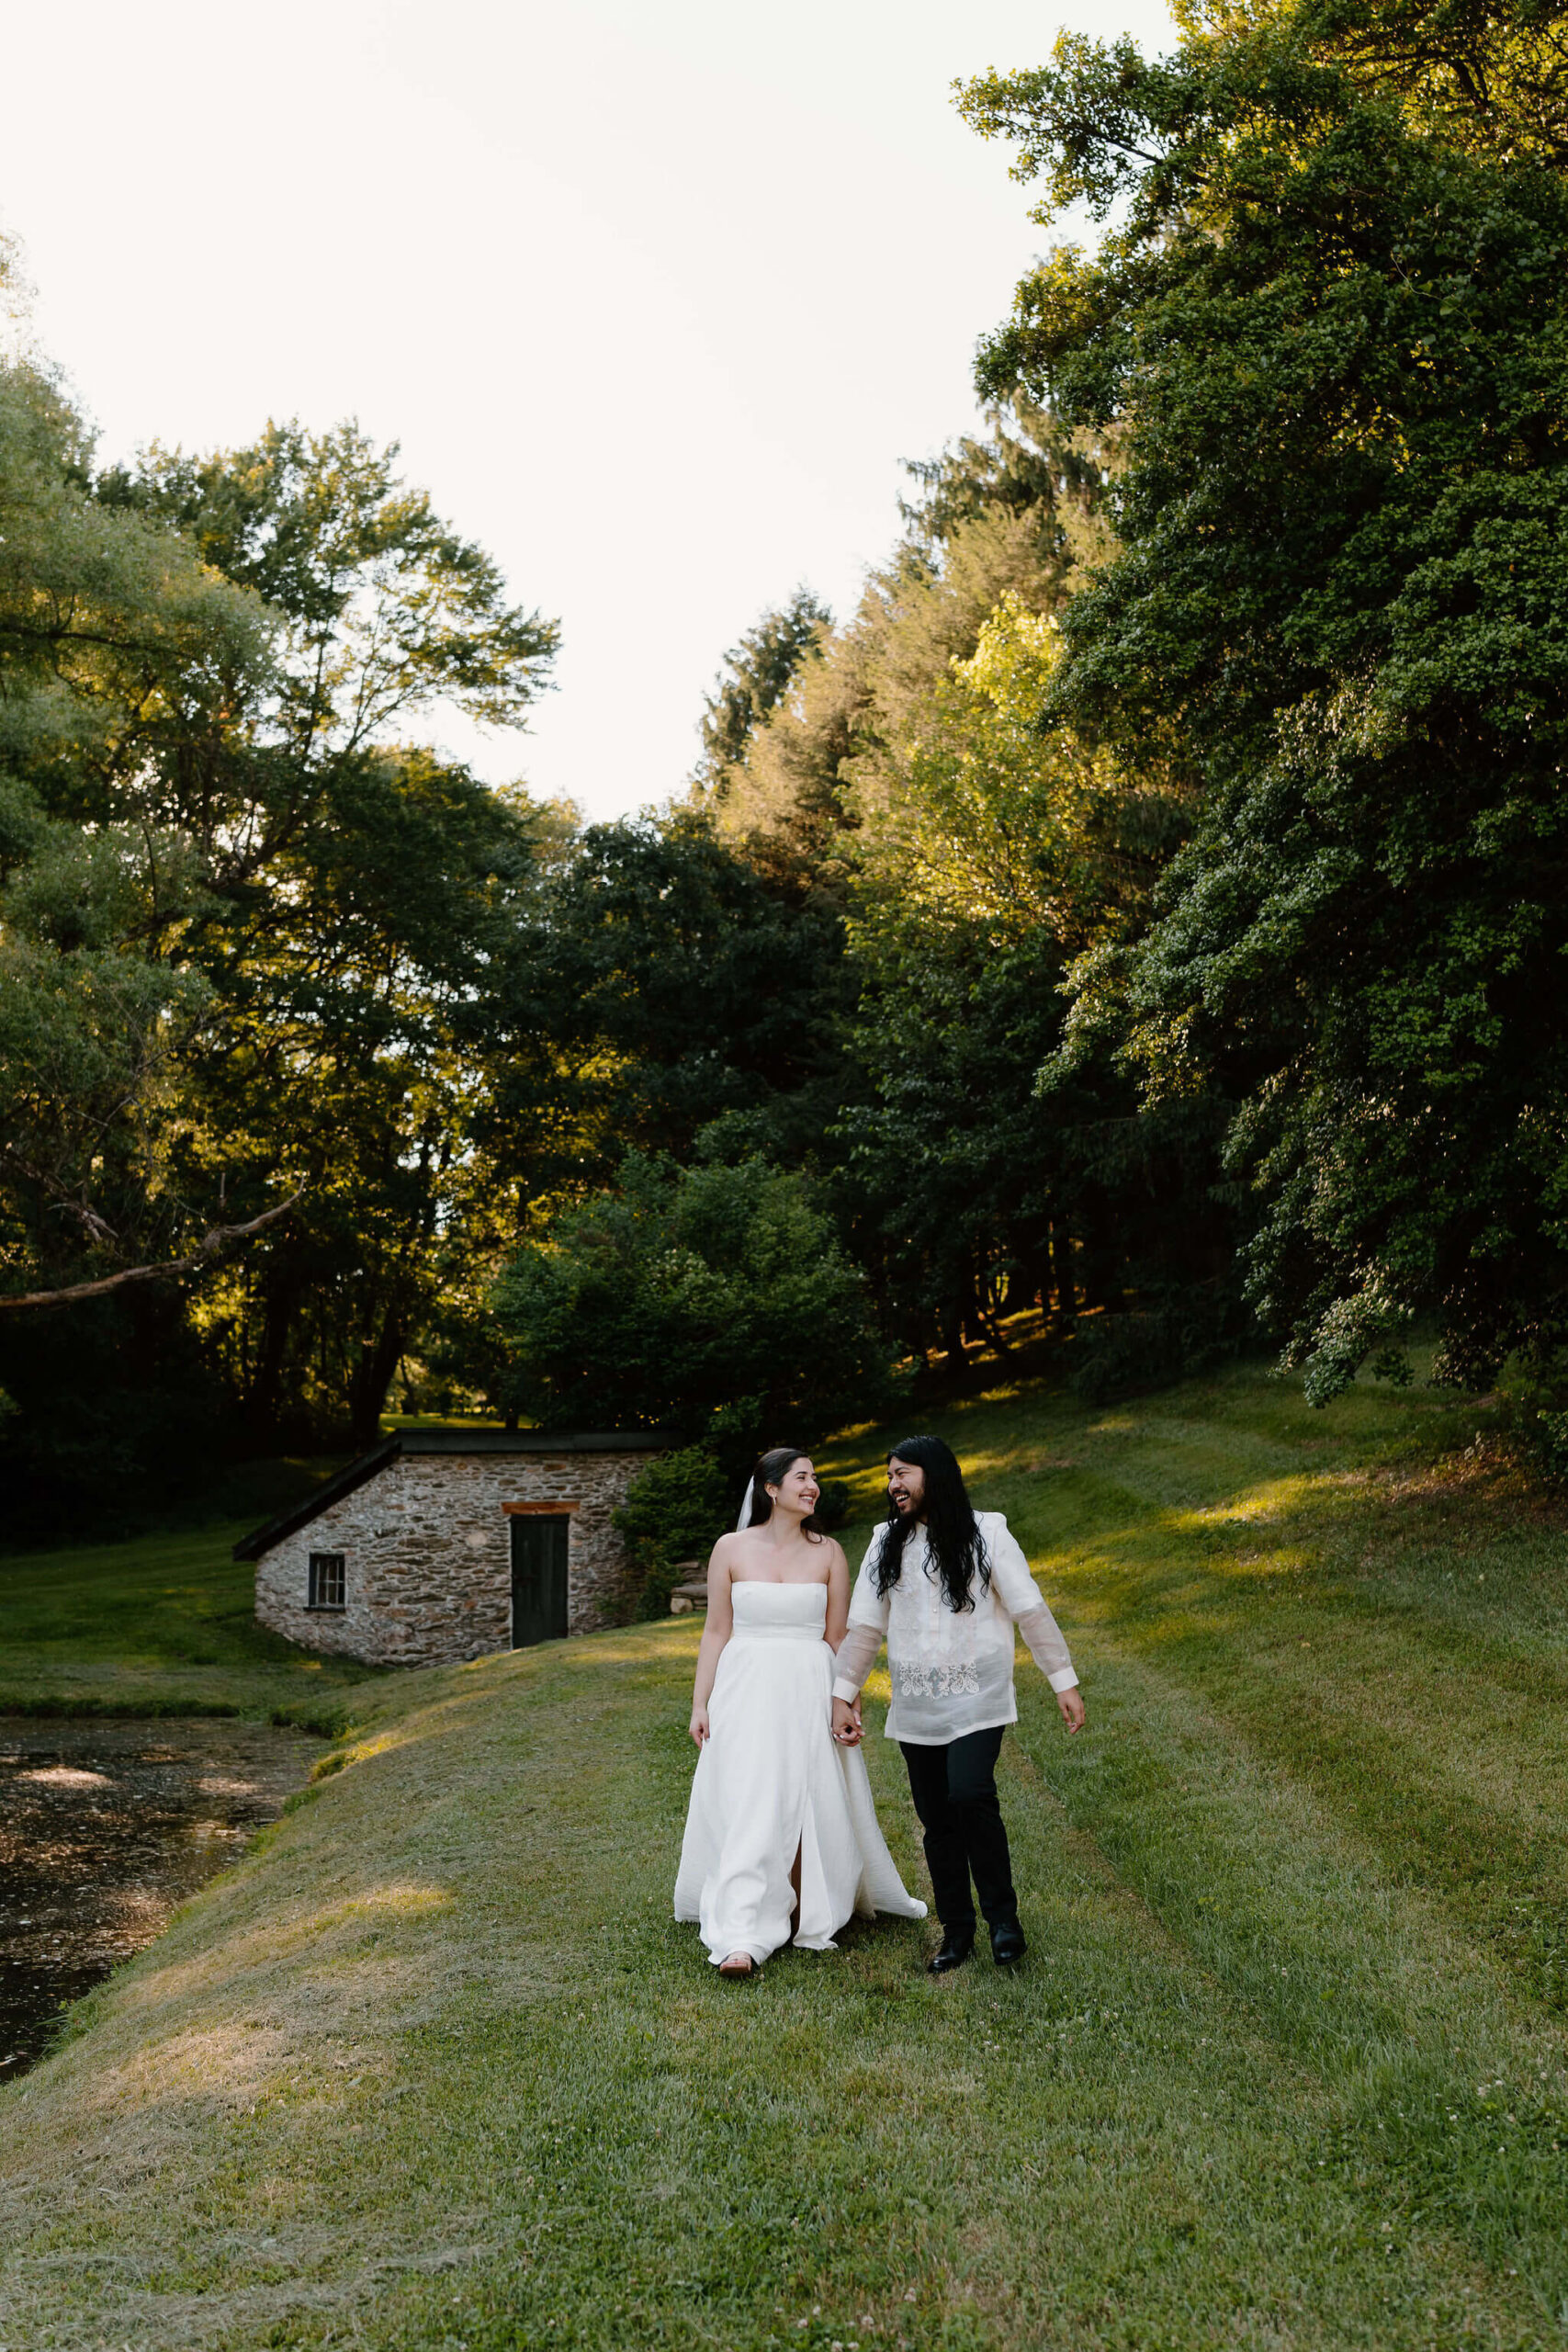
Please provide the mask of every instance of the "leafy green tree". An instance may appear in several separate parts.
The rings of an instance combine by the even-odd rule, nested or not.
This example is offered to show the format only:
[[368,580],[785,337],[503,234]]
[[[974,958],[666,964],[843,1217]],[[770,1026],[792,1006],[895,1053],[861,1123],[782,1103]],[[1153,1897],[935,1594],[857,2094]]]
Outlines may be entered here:
[[805,655],[831,623],[831,613],[808,588],[800,586],[784,607],[766,613],[724,657],[725,667],[705,706],[700,727],[703,752],[696,775],[701,786],[721,789],[726,773],[741,759],[753,734],[784,695]]
[[[944,499],[869,580],[857,612],[835,631],[824,630],[798,665],[788,692],[752,734],[743,756],[705,799],[722,836],[761,870],[807,887],[840,888],[866,801],[897,799],[903,786],[898,747],[954,662],[973,656],[984,621],[1010,593],[1032,610],[1048,611],[1060,602],[1072,563],[1065,526],[1056,519],[1055,492],[1044,516],[1007,495],[988,500],[977,490],[974,497]],[[937,514],[951,514],[951,527],[937,531]]]
[[488,1080],[472,1010],[516,937],[547,826],[522,794],[497,794],[399,734],[439,703],[513,724],[541,684],[554,628],[510,605],[493,563],[445,526],[352,427],[320,438],[274,427],[252,448],[200,462],[156,451],[137,471],[95,476],[85,436],[45,379],[13,369],[0,387],[0,469],[10,526],[0,556],[0,950],[8,970],[0,1040],[0,1238],[12,1292],[139,1272],[131,1260],[207,1264],[213,1235],[253,1229],[302,1184],[299,1207],[186,1296],[167,1281],[38,1317],[0,1317],[5,1378],[20,1408],[6,1435],[12,1485],[65,1493],[89,1476],[119,1477],[161,1426],[175,1449],[241,1416],[253,1442],[375,1432],[389,1378],[442,1280],[444,1250],[470,1203],[518,1190],[518,1169],[474,1141]]
[[206,981],[179,953],[179,936],[202,880],[187,838],[148,779],[209,739],[236,683],[262,694],[271,675],[269,616],[256,598],[219,580],[175,534],[144,517],[99,511],[85,478],[91,450],[82,424],[54,385],[34,368],[0,368],[0,1264],[10,1294],[50,1289],[168,1253],[186,1225],[167,1167],[181,1115],[170,1080],[174,1058],[209,1000]]
[[874,1328],[863,1275],[843,1253],[829,1218],[814,1205],[803,1179],[757,1159],[682,1169],[634,1153],[624,1162],[619,1187],[559,1216],[547,1239],[528,1244],[510,1261],[496,1288],[495,1313],[510,1352],[512,1402],[540,1427],[667,1427],[694,1438],[718,1436],[740,1461],[769,1442],[810,1443],[841,1422],[875,1413],[889,1399],[889,1354]]
[[1049,68],[973,83],[964,103],[979,129],[1020,142],[1019,174],[1046,180],[1041,220],[1080,199],[1111,224],[1094,255],[1059,249],[1020,288],[1015,315],[982,356],[983,384],[1047,401],[1070,423],[1124,432],[1114,503],[1119,550],[1066,609],[1055,714],[1198,798],[1199,820],[1135,951],[1102,953],[1080,974],[1082,1034],[1118,1036],[1152,1100],[1229,1100],[1232,1165],[1258,1187],[1265,1216],[1249,1260],[1252,1295],[1325,1398],[1371,1354],[1388,1364],[1416,1311],[1437,1315],[1448,1375],[1483,1384],[1512,1349],[1548,1358],[1568,1339],[1568,1223],[1564,1223],[1568,1040],[1560,976],[1568,944],[1562,752],[1568,710],[1568,428],[1562,395],[1568,285],[1560,10],[1305,6],[1187,17],[1180,49],[1162,61],[1065,36]]
[[274,424],[251,447],[201,459],[155,449],[136,473],[106,475],[98,492],[109,511],[154,515],[185,537],[218,571],[263,595],[279,620],[274,677],[265,697],[234,698],[224,740],[203,769],[177,772],[164,787],[208,866],[208,903],[193,925],[188,952],[215,991],[216,1008],[188,1076],[209,1111],[205,1135],[193,1140],[191,1179],[254,1192],[288,1167],[307,1180],[302,1211],[204,1301],[204,1323],[258,1437],[294,1420],[344,1422],[354,1442],[369,1442],[402,1351],[438,1288],[442,1236],[475,1169],[467,1125],[486,1092],[473,1057],[472,1006],[511,942],[534,872],[526,801],[486,790],[459,767],[397,740],[413,719],[444,705],[491,724],[517,724],[541,687],[556,642],[555,626],[510,603],[498,567],[399,480],[395,448],[377,449],[351,424],[318,436]]
[[513,950],[535,878],[527,809],[430,755],[390,752],[345,765],[294,843],[256,930],[220,934],[233,959],[221,972],[222,1007],[192,1066],[216,1148],[240,1164],[293,1163],[309,1185],[298,1214],[204,1291],[198,1318],[254,1433],[342,1427],[355,1444],[372,1442],[396,1367],[444,1284],[455,1230],[505,1218],[526,1186],[527,1151],[502,1152],[488,1113],[496,1080],[479,1015],[496,968]]
[[[937,1333],[956,1363],[964,1333],[1006,1345],[1000,1317],[1041,1295],[1053,1296],[1061,1328],[1071,1328],[1078,1306],[1120,1311],[1127,1288],[1213,1279],[1218,1219],[1203,1194],[1204,1152],[1175,1168],[1169,1121],[1139,1120],[1127,1079],[1110,1066],[1043,1091],[1037,1077],[1063,1043],[1065,972],[1075,952],[1122,933],[1137,913],[1184,820],[1179,805],[1118,775],[1112,762],[1045,720],[1057,661],[1058,624],[1008,595],[982,628],[975,655],[952,668],[915,713],[899,752],[900,791],[869,810],[859,839],[850,930],[852,964],[863,981],[856,1042],[871,1078],[869,1098],[845,1114],[852,1176],[874,1212],[887,1315],[913,1347]],[[1148,1216],[1151,1192],[1167,1214]]]
[[787,1160],[808,1156],[838,1102],[842,1057],[834,1025],[843,1002],[841,919],[827,901],[759,871],[721,840],[705,813],[680,808],[662,819],[589,827],[539,884],[481,1013],[498,1038],[497,1081],[485,1133],[525,1126],[540,1136],[539,1190],[573,1197],[611,1182],[626,1148],[688,1158],[702,1129],[723,1118],[733,1135]]

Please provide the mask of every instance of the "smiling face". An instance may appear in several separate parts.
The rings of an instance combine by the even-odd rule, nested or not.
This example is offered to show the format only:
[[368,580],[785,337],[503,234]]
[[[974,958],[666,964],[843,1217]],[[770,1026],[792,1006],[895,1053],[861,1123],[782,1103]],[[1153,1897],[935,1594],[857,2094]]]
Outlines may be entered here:
[[895,1509],[905,1518],[919,1517],[924,1503],[926,1486],[925,1473],[919,1465],[893,1455],[887,1464],[887,1491]]
[[766,1489],[776,1510],[801,1519],[809,1516],[818,1498],[819,1489],[810,1460],[803,1455],[795,1459],[779,1482],[767,1484]]

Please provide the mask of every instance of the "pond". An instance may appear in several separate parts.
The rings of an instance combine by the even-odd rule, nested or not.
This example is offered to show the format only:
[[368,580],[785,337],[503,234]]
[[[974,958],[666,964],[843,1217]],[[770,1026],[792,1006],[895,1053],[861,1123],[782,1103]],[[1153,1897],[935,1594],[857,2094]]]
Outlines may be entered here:
[[62,2006],[80,1996],[158,1934],[175,1907],[238,1854],[257,1826],[277,1817],[288,1794],[304,1783],[322,1743],[302,1733],[222,1719],[42,1719],[0,1714],[0,2082],[13,2079],[44,2052]]

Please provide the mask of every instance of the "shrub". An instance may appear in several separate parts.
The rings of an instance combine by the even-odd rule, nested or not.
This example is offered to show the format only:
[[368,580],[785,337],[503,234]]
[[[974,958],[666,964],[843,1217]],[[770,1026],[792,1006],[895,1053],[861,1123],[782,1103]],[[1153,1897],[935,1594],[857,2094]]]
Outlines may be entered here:
[[814,1515],[816,1524],[825,1532],[834,1532],[849,1519],[852,1491],[846,1481],[829,1480],[821,1483],[818,1501]]
[[626,1538],[642,1575],[637,1614],[647,1620],[666,1614],[678,1566],[694,1557],[705,1562],[715,1541],[732,1522],[739,1502],[728,1496],[728,1484],[711,1448],[695,1444],[653,1458],[633,1481],[612,1515],[615,1527]]

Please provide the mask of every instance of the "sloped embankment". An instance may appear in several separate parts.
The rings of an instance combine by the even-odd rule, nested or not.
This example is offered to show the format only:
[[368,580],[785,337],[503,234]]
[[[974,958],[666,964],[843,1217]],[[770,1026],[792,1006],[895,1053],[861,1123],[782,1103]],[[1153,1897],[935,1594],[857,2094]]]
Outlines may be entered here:
[[[1,2102],[6,2341],[34,2347],[671,2346],[1401,2345],[1554,2342],[1568,2282],[1568,2086],[1550,1934],[1568,1762],[1559,1734],[1563,1631],[1544,1600],[1562,1537],[1507,1503],[1388,1470],[1410,1424],[1359,1403],[1328,1426],[1246,1378],[1106,1416],[1013,1397],[952,1417],[980,1492],[1018,1522],[1081,1653],[1092,1729],[1070,1746],[1030,1685],[1006,1789],[1033,1952],[1016,1980],[981,1962],[940,1984],[922,1974],[920,1928],[852,1929],[840,1956],[781,1956],[754,1985],[720,1984],[667,1911],[690,1756],[682,1732],[696,1628],[687,1620],[367,1686],[362,1732],[314,1794],[91,2004],[73,2041]],[[920,1873],[896,1754],[874,1742],[873,1776],[900,1863]],[[863,1480],[877,1448],[870,1437],[840,1457]]]

